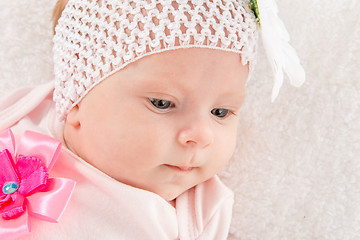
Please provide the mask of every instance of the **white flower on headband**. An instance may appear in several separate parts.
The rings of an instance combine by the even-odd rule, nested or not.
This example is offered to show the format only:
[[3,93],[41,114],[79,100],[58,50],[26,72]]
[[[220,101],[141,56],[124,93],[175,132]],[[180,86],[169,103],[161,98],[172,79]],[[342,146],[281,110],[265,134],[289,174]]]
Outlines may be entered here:
[[274,74],[274,85],[272,93],[272,101],[274,101],[278,95],[283,82],[285,72],[289,78],[291,84],[297,87],[301,86],[305,80],[305,71],[301,65],[295,49],[289,44],[290,37],[282,21],[278,16],[278,8],[274,0],[251,0],[249,6],[253,10],[259,25],[263,43],[266,53]]

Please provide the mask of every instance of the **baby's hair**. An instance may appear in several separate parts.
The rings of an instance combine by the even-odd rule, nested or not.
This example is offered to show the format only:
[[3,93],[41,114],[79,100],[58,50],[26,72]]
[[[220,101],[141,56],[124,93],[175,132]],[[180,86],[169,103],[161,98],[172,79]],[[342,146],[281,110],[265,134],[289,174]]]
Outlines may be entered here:
[[68,2],[68,0],[58,0],[54,8],[52,17],[53,25],[53,32],[55,35],[55,28],[62,13],[65,7]]

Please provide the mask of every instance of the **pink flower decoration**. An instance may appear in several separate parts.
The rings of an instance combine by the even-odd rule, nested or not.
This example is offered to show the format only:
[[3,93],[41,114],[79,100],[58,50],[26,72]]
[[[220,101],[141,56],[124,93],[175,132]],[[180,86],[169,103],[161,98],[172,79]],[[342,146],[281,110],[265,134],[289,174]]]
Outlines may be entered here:
[[54,222],[58,221],[65,209],[75,186],[75,182],[69,179],[57,178],[49,178],[48,174],[58,157],[61,149],[61,142],[48,136],[33,132],[26,131],[20,139],[17,149],[17,157],[14,158],[15,154],[15,144],[14,137],[10,129],[0,133],[0,185],[1,189],[0,194],[0,239],[10,239],[15,238],[30,232],[30,217],[34,217],[45,221]]

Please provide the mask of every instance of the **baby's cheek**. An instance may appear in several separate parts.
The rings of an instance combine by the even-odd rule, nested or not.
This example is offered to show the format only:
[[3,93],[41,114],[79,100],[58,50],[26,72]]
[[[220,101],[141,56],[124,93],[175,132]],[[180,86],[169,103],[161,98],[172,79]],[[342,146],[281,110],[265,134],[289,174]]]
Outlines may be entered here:
[[237,135],[235,131],[235,135],[234,133],[231,141],[229,141],[229,154],[228,158],[230,159],[232,156],[236,148],[237,139]]
[[132,131],[127,131],[126,136],[127,137],[123,137],[120,143],[119,150],[123,153],[121,153],[124,157],[133,159],[133,162],[139,164],[143,165],[150,164],[152,160],[158,157],[160,153],[162,148],[163,148],[162,143],[156,133],[146,128],[139,127]]
[[228,163],[232,156],[235,150],[236,144],[236,134],[235,134],[232,132],[230,132],[227,136],[227,137],[219,141],[220,144],[219,145],[217,148],[217,153],[219,165],[219,168],[222,168]]

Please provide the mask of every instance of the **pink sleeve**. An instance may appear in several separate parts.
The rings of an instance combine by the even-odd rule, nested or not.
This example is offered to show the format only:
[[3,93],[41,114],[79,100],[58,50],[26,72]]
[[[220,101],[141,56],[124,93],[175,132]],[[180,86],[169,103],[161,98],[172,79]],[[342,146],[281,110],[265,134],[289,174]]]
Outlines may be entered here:
[[209,239],[218,240],[226,240],[229,232],[231,222],[233,201],[234,202],[233,198],[229,198],[225,200],[217,210],[208,223],[205,227],[202,233],[199,237],[198,240],[211,240]]
[[222,183],[216,175],[215,177],[189,190],[178,197],[176,201],[177,215],[179,223],[179,232],[181,240],[226,240],[229,230],[231,221],[234,198],[233,192]]
[[198,240],[226,240],[229,232],[231,222],[232,214],[232,209],[234,201],[233,194],[228,193],[226,197],[226,194],[219,204],[218,204],[215,212],[213,212],[211,217],[207,223],[204,227],[203,232],[199,235]]
[[25,115],[35,108],[40,102],[50,94],[54,87],[54,82],[49,82],[38,86],[34,88],[29,88],[19,89],[8,95],[4,97],[0,97],[0,129],[4,129],[9,127],[13,124],[19,120]]

